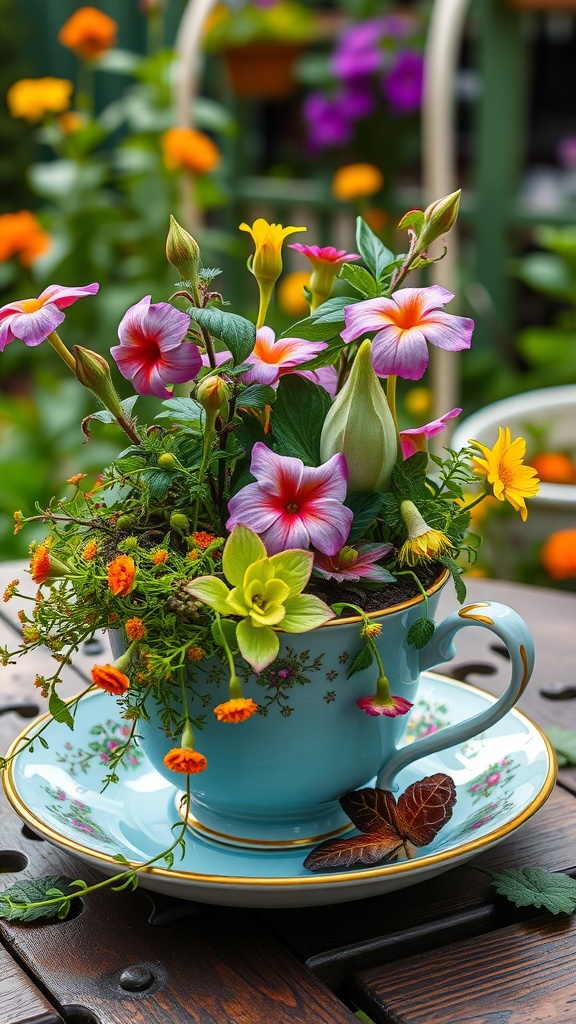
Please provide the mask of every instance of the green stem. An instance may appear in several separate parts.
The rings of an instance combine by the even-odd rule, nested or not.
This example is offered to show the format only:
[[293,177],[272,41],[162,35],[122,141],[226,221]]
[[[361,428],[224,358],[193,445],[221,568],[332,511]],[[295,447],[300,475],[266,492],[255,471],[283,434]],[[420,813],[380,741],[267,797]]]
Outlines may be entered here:
[[74,358],[62,341],[56,331],[52,331],[47,337],[47,339],[50,344],[75,375],[76,372],[76,362]]
[[193,528],[192,532],[196,532],[198,524],[200,497],[200,488],[204,481],[210,453],[212,440],[213,428],[215,416],[210,417],[207,411],[204,434],[202,458],[198,474],[197,481],[198,491],[195,498],[193,516]]
[[[28,748],[37,740],[53,721],[53,716],[50,714],[46,721],[36,730],[32,736],[23,737],[25,742],[7,758],[0,758],[0,769],[5,769],[17,755],[24,749]],[[69,709],[75,706],[86,695],[95,688],[93,684],[91,684],[79,694],[63,702],[65,706]]]
[[469,512],[473,508],[482,502],[485,498],[489,496],[487,491],[485,491],[475,499],[465,506],[461,507],[463,512]]

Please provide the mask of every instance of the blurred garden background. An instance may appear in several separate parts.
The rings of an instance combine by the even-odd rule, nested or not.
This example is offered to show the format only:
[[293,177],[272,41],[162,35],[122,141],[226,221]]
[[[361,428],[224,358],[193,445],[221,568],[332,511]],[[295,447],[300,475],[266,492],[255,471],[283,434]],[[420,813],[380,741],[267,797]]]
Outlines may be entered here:
[[[37,295],[51,283],[69,286],[100,282],[98,300],[76,304],[66,323],[66,342],[88,346],[107,356],[124,312],[145,294],[164,302],[175,289],[174,272],[164,257],[170,213],[199,239],[205,265],[222,268],[217,286],[235,311],[254,316],[257,296],[238,283],[234,267],[248,255],[237,225],[259,216],[285,224],[308,224],[306,243],[354,249],[355,218],[360,213],[387,246],[401,252],[397,223],[404,211],[430,203],[428,168],[443,147],[453,147],[453,177],[444,191],[463,188],[453,261],[446,270],[459,312],[475,318],[475,339],[449,388],[464,418],[502,399],[543,388],[576,384],[576,0],[322,0],[227,0],[100,0],[91,7],[68,0],[0,0],[2,105],[0,109],[0,289],[3,303]],[[13,512],[43,506],[78,472],[94,476],[119,450],[114,428],[95,423],[91,442],[83,444],[79,421],[94,407],[47,345],[33,350],[16,341],[0,354],[0,559],[25,556],[28,542],[13,534]],[[527,417],[523,429],[542,480],[561,486],[568,505],[505,564],[507,577],[573,589],[576,583],[576,427],[559,432]],[[450,77],[449,139],[424,124],[423,105],[434,89],[430,63],[431,34],[452,39],[454,72]],[[287,250],[274,308],[277,331],[308,313],[302,289],[310,275],[300,254]],[[432,418],[442,369],[402,393],[403,426],[416,426]],[[487,545],[487,560],[474,570],[497,575],[501,553]],[[490,514],[504,524],[504,508]]]

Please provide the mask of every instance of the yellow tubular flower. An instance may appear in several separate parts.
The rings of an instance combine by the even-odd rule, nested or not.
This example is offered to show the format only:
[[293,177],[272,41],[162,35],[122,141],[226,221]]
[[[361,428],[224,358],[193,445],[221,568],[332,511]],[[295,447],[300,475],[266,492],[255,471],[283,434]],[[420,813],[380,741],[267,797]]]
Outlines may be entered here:
[[281,252],[283,241],[288,235],[301,231],[306,231],[305,227],[284,226],[271,223],[262,218],[257,218],[251,227],[246,223],[240,224],[240,230],[250,233],[255,245],[255,252],[249,264],[249,268],[257,280],[260,294],[260,304],[257,324],[257,328],[263,326],[274,286],[282,271],[282,257]]
[[408,538],[403,545],[399,554],[399,559],[402,564],[413,566],[419,562],[432,559],[449,551],[452,547],[451,543],[447,536],[440,531],[430,527],[423,518],[413,502],[406,500],[401,503],[400,512],[408,532]]
[[526,498],[535,496],[539,490],[539,480],[534,468],[523,463],[526,450],[525,438],[519,437],[512,441],[510,428],[499,427],[499,435],[496,444],[490,448],[477,441],[469,442],[481,452],[483,459],[477,456],[473,457],[474,471],[477,475],[486,476],[488,485],[491,485],[494,496],[501,501],[506,501],[519,513],[524,522],[527,518]]

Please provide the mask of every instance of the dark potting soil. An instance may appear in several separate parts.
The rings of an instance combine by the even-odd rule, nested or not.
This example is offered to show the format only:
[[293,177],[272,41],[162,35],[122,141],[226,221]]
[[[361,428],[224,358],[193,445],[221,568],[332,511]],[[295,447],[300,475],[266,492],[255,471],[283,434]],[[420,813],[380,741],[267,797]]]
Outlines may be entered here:
[[[395,582],[385,584],[377,589],[368,589],[351,583],[347,585],[330,580],[312,579],[305,590],[319,597],[327,604],[331,605],[344,602],[351,602],[366,612],[373,612],[392,607],[418,596],[421,592],[414,578],[415,575],[427,591],[445,570],[439,562],[430,562],[415,568],[405,575],[398,575]],[[344,609],[341,617],[349,617],[352,611]]]

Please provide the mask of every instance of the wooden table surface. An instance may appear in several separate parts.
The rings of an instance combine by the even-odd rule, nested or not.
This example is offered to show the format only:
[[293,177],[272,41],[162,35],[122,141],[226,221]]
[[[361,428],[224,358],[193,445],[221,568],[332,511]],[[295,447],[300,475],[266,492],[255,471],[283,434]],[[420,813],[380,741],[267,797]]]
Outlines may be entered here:
[[[63,922],[13,923],[0,921],[0,1024],[267,1024],[357,1024],[356,1010],[361,1010],[377,1024],[549,1024],[576,1020],[576,918],[519,910],[496,894],[487,876],[463,866],[407,889],[338,906],[262,911],[221,908],[180,901],[144,891],[115,893],[105,889],[87,898],[75,916]],[[469,601],[492,599],[511,605],[525,618],[536,640],[536,663],[533,677],[519,705],[537,724],[576,728],[576,595],[494,581],[470,580]],[[533,819],[474,862],[495,869],[536,865],[576,875],[576,769],[564,769],[550,799]],[[1,795],[0,802],[0,889],[26,877],[55,873],[97,881],[98,875],[31,833]],[[459,635],[457,656],[445,672],[498,694],[508,682],[506,658],[492,635],[482,630],[465,630]],[[44,709],[32,682],[42,655],[32,655],[0,672],[0,748],[3,752],[31,714]],[[82,652],[66,673],[65,693],[70,696],[84,686],[89,667],[103,656]],[[18,601],[0,605],[0,643],[14,647]],[[22,563],[0,564],[0,593],[13,577],[27,578]],[[452,593],[442,594],[441,615],[457,607]]]

